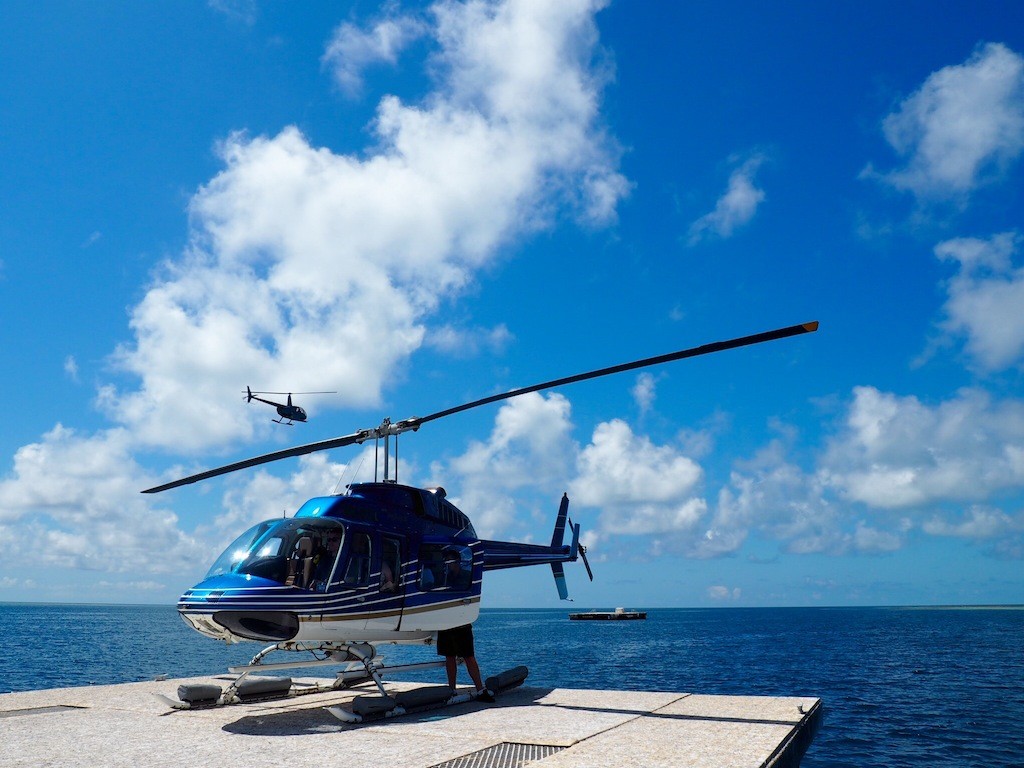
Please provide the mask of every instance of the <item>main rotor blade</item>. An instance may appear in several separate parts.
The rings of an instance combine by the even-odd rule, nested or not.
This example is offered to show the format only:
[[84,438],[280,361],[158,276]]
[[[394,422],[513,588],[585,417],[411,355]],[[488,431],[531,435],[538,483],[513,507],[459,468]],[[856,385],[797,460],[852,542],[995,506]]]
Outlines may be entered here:
[[141,491],[148,494],[157,493],[221,475],[286,458],[303,455],[318,451],[341,447],[364,441],[373,436],[369,431],[365,430],[349,435],[278,451],[241,461],[203,472],[181,479]]
[[432,414],[425,417],[408,419],[405,423],[418,425],[480,406],[530,393],[599,377],[731,349],[813,332],[818,329],[818,322],[814,321],[724,341],[710,343],[692,348],[574,375],[503,393],[494,395]]
[[[392,425],[388,419],[377,429],[366,429],[349,435],[278,451],[224,466],[142,491],[144,493],[156,493],[243,469],[283,459],[363,442],[370,438],[417,429],[422,424],[480,406],[526,394],[590,379],[678,360],[817,331],[818,321],[806,323],[734,339],[706,344],[701,346],[574,375],[491,396],[422,417],[414,417]],[[252,395],[252,399],[261,399]]]

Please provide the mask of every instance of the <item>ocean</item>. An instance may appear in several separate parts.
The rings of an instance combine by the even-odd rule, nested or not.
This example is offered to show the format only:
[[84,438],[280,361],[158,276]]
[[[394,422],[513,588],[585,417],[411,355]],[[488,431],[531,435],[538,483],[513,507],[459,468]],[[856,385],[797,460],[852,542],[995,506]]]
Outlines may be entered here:
[[[485,676],[520,663],[530,667],[528,684],[557,687],[684,691],[708,694],[817,696],[824,701],[824,723],[801,764],[806,768],[880,766],[1024,766],[1024,608],[883,608],[649,609],[647,621],[570,622],[565,610],[484,609],[475,627],[477,657]],[[173,607],[151,606],[0,604],[3,650],[0,654],[0,692],[149,680],[161,674],[176,677],[223,673],[228,665],[246,663],[262,646],[254,642],[227,647],[187,629]],[[380,646],[389,662],[432,659],[432,649]],[[406,677],[440,681],[441,670]]]

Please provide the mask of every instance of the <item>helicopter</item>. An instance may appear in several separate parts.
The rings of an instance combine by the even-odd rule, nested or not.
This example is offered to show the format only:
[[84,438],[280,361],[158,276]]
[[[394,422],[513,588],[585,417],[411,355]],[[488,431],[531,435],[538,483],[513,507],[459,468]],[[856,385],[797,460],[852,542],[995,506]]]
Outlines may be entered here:
[[[611,366],[489,396],[427,415],[394,421],[386,417],[380,425],[335,438],[284,449],[212,469],[141,491],[153,494],[271,462],[374,440],[378,450],[383,439],[383,479],[347,485],[344,494],[310,498],[290,517],[261,521],[238,536],[215,561],[201,582],[184,592],[176,605],[183,622],[199,633],[225,642],[258,641],[270,643],[245,666],[229,668],[241,676],[224,691],[203,691],[178,703],[165,699],[174,708],[186,708],[205,695],[204,703],[236,703],[244,676],[255,670],[347,663],[333,685],[305,690],[328,690],[351,681],[372,679],[386,699],[381,674],[436,665],[432,663],[385,667],[377,655],[376,644],[432,644],[437,632],[474,622],[479,616],[484,572],[537,565],[550,566],[560,600],[569,599],[563,564],[582,559],[590,580],[594,576],[580,540],[581,527],[568,516],[569,495],[562,495],[549,545],[481,539],[468,516],[449,501],[443,488],[420,488],[398,483],[398,437],[426,424],[480,406],[531,393],[600,377],[817,331],[818,322],[809,322]],[[311,651],[316,660],[265,665],[264,657],[274,651]],[[394,470],[390,464],[390,439],[395,438]],[[333,713],[347,719],[352,713]]]
[[[333,394],[337,392],[305,392],[293,393],[260,391],[254,392],[247,385],[246,396],[246,402],[258,401],[275,407],[280,418],[271,420],[274,422],[291,426],[295,421],[302,422],[307,422],[307,412],[301,407],[293,404],[292,394]],[[287,403],[283,404],[259,397],[259,395],[276,395],[287,394]]]

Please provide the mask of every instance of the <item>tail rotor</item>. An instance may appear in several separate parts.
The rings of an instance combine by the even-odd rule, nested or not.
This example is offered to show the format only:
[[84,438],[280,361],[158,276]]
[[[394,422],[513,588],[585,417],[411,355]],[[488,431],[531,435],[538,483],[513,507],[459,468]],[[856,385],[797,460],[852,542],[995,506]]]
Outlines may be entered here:
[[[560,504],[551,543],[551,549],[563,547],[564,536],[567,522],[572,536],[572,541],[566,561],[572,562],[576,561],[578,557],[582,559],[590,580],[593,581],[593,573],[586,556],[586,547],[579,543],[580,533],[580,524],[574,524],[568,516],[568,508],[569,500],[567,494],[563,494]],[[550,563],[560,600],[569,600],[563,565],[562,561]]]
[[[593,582],[594,579],[592,570],[586,555],[587,549],[585,545],[581,544],[577,544],[579,556],[582,560],[587,572],[590,581]],[[579,525],[574,527],[571,518],[568,518],[568,523],[570,527],[577,531],[577,539],[578,537]]]

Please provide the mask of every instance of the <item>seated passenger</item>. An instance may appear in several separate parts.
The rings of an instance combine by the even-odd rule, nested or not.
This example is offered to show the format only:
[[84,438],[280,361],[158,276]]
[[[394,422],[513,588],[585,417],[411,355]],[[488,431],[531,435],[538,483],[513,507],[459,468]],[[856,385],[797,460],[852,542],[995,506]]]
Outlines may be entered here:
[[381,586],[380,588],[382,592],[394,592],[396,589],[396,585],[393,573],[390,565],[386,562],[382,562],[381,575]]
[[325,590],[339,552],[341,543],[341,530],[332,529],[327,532],[325,541],[315,557],[315,570],[312,588],[320,592]]

